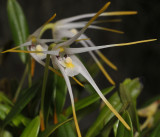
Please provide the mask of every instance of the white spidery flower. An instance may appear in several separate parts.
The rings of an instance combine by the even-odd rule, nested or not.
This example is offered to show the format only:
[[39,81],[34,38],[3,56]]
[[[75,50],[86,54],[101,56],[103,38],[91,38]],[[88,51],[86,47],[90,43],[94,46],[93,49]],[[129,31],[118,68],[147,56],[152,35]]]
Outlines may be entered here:
[[[33,58],[38,62],[43,65],[45,65],[44,61],[42,60],[46,58],[46,54],[50,54],[50,55],[52,62],[54,68],[60,70],[66,82],[68,89],[71,101],[72,108],[74,121],[75,121],[76,130],[77,130],[78,137],[81,137],[81,133],[79,127],[76,115],[74,103],[74,99],[72,91],[71,84],[69,78],[77,75],[80,74],[85,77],[87,81],[91,84],[97,93],[101,98],[104,102],[115,115],[124,125],[126,128],[130,130],[129,126],[125,121],[113,107],[108,101],[102,93],[85,67],[76,55],[81,53],[94,51],[97,50],[111,47],[120,46],[124,46],[129,45],[146,42],[157,40],[155,39],[145,40],[133,42],[126,43],[114,44],[98,46],[94,46],[88,45],[84,47],[80,48],[70,48],[69,46],[74,43],[77,39],[81,38],[81,36],[85,36],[83,34],[85,31],[96,18],[110,5],[110,2],[107,2],[96,14],[92,14],[93,17],[92,17],[88,23],[85,23],[84,27],[78,32],[77,33],[73,35],[73,33],[69,38],[69,40],[62,42],[58,41],[62,43],[55,44],[57,43],[53,44],[56,45],[51,49],[53,50],[48,51],[48,46],[44,43],[50,42],[54,42],[58,39],[44,39],[46,40],[40,39],[35,35],[31,35],[31,40],[30,40],[23,44],[18,47],[25,46],[27,46],[28,51],[24,51],[27,53],[30,53]],[[21,52],[18,50],[14,50],[17,48],[15,48],[8,50],[4,52]],[[54,72],[58,73],[57,71]],[[91,16],[90,14],[89,17]],[[70,32],[72,31],[67,31]],[[40,36],[40,31],[39,34]]]
[[[52,31],[53,38],[58,41],[60,41],[64,39],[65,38],[70,38],[72,37],[79,32],[78,29],[80,29],[84,27],[87,23],[86,21],[78,21],[80,20],[88,18],[93,16],[97,13],[90,13],[88,14],[84,14],[72,17],[66,18],[67,19],[62,19],[54,23],[50,23],[45,25],[42,30],[40,35],[42,35],[47,29],[51,29]],[[89,51],[89,53],[100,69],[104,75],[112,85],[115,85],[115,83],[110,76],[103,66],[102,64],[96,56],[95,53],[102,59],[106,64],[112,68],[112,69],[117,70],[117,67],[107,58],[98,50],[95,50],[95,52]],[[100,15],[101,16],[115,16],[134,15],[138,13],[135,11],[115,11],[113,12],[105,12]],[[93,24],[87,27],[90,29],[95,29],[108,31],[116,33],[123,34],[123,32],[118,30],[108,28],[97,26],[97,24],[103,22],[107,22],[107,21],[95,21],[91,23]],[[88,37],[88,36],[83,33],[77,40],[82,46],[87,47],[95,47],[95,45]],[[114,19],[112,20],[108,20],[109,23],[110,22],[117,22],[122,21],[118,19]]]

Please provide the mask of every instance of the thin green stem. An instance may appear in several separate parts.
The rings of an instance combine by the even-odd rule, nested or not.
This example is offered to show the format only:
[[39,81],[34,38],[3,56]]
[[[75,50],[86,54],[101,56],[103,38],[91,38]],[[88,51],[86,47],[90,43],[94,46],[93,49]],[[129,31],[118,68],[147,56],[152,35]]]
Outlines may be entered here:
[[44,74],[42,87],[41,98],[41,109],[43,113],[44,107],[44,99],[46,86],[48,75],[48,68],[50,60],[50,55],[48,54],[46,58],[46,63],[45,61],[46,65],[45,63],[45,69]]
[[32,84],[32,80],[31,69],[31,58],[29,56],[28,62],[27,66],[28,64],[28,84],[30,88]]
[[[50,56],[51,55],[47,54],[45,65],[44,75],[43,80],[42,88],[41,97],[41,108],[40,113],[41,111],[42,120],[44,120],[44,105],[45,93],[47,81],[48,75],[48,69],[50,61]],[[52,48],[52,46],[50,46],[49,49],[50,51]],[[44,123],[44,122],[45,121],[41,122]]]
[[27,75],[28,71],[28,65],[26,65],[23,75],[20,81],[20,83],[17,89],[14,97],[13,102],[17,102],[16,101],[20,93],[22,87],[24,83],[24,81]]

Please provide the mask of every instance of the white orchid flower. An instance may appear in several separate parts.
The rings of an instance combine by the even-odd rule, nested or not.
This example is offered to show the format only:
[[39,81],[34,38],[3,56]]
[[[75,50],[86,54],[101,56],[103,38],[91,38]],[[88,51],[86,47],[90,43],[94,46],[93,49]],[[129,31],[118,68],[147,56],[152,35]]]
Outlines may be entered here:
[[[82,35],[84,32],[95,19],[110,5],[110,1],[104,5],[100,11],[95,14],[85,26],[76,34],[68,40],[55,45],[51,51],[48,51],[48,48],[45,43],[54,41],[56,40],[52,39],[44,40],[33,37],[31,38],[31,42],[30,40],[24,44],[20,45],[23,46],[27,46],[29,50],[24,52],[29,53],[30,53],[32,57],[40,63],[40,64],[44,65],[46,64],[42,61],[46,56],[44,55],[49,54],[50,54],[53,65],[55,69],[59,69],[61,72],[66,82],[71,100],[73,115],[77,132],[78,136],[79,137],[81,137],[81,133],[79,127],[76,115],[74,103],[74,99],[70,82],[69,77],[71,77],[75,76],[79,74],[83,75],[93,87],[98,94],[105,103],[109,108],[115,115],[124,125],[126,128],[130,130],[130,127],[108,101],[102,93],[94,81],[85,67],[81,62],[75,55],[76,54],[93,51],[93,50],[97,50],[110,47],[130,45],[139,43],[153,41],[157,39],[154,39],[139,41],[127,43],[116,44],[106,45],[95,47],[96,46],[89,47],[87,46],[83,48],[68,48],[68,46],[69,46],[73,43],[79,38],[85,35]],[[21,52],[17,50],[16,51],[14,47],[13,49],[5,51],[6,52]]]
[[[11,49],[1,52],[2,53],[10,52],[14,52],[18,53],[16,52],[30,53],[30,54],[33,58],[35,60],[42,65],[45,66],[45,62],[42,60],[46,58],[46,55],[42,53],[42,51],[46,51],[48,50],[48,46],[47,43],[54,42],[58,40],[50,39],[41,39],[40,37],[40,33],[43,27],[55,18],[56,14],[54,14],[50,19],[39,28],[33,33],[28,37],[27,41],[19,46],[17,46]],[[51,67],[49,65],[49,69],[58,75],[62,76],[61,75],[58,71],[57,71]],[[23,50],[15,50],[21,47],[27,47],[27,51]],[[54,56],[59,54],[59,50],[57,50],[53,51]]]
[[[155,39],[149,39],[151,40],[146,40],[133,42],[127,43],[116,44],[106,45],[95,47],[77,48],[68,48],[67,49],[66,44],[68,41],[64,42],[64,46],[63,43],[57,45],[58,48],[61,49],[59,55],[57,56],[53,55],[52,52],[53,51],[45,51],[42,53],[46,54],[50,54],[51,56],[52,63],[54,67],[59,69],[64,77],[65,80],[68,88],[71,100],[73,113],[74,118],[76,125],[77,132],[80,137],[79,127],[77,123],[77,120],[75,111],[73,95],[71,86],[69,78],[77,75],[80,74],[85,77],[88,82],[92,85],[95,90],[104,102],[109,108],[117,117],[124,125],[127,129],[131,129],[130,128],[126,122],[124,120],[119,114],[108,101],[102,93],[85,67],[82,63],[75,55],[76,54],[87,52],[94,50],[95,50],[112,47],[117,46],[122,46],[136,44],[144,42],[147,42],[157,40]],[[73,40],[73,38],[69,39],[72,40]],[[70,44],[72,44],[71,42]],[[62,46],[59,46],[60,45]]]
[[[77,21],[79,20],[91,17],[95,15],[95,13],[91,13],[89,14],[85,14],[72,17],[64,19],[62,19],[54,23],[50,23],[44,26],[42,30],[40,35],[42,35],[47,29],[51,29],[52,31],[53,38],[58,41],[62,40],[64,38],[72,38],[76,33],[77,35],[78,31],[77,29],[83,28],[87,23],[86,21]],[[115,85],[115,83],[109,75],[101,63],[96,56],[92,51],[89,51],[89,53],[96,63],[104,75],[112,85]],[[138,13],[135,11],[117,11],[115,12],[105,12],[100,15],[101,16],[114,16],[129,15],[133,15]],[[84,34],[81,34],[81,35],[78,39],[82,46],[87,47],[91,46],[94,47],[95,47],[94,43]],[[102,22],[100,21],[95,21],[91,24],[95,24],[93,25],[88,26],[88,28],[109,31],[117,33],[123,34],[123,32],[118,30],[107,28],[101,27],[96,25],[96,24]],[[117,70],[117,67],[108,59],[98,50],[95,51],[95,52],[105,63],[109,65],[112,69]],[[116,22],[121,20],[110,20],[110,22]]]
[[[105,103],[109,108],[117,117],[124,125],[127,129],[131,129],[130,128],[126,122],[124,120],[119,114],[108,101],[102,93],[94,81],[85,67],[81,62],[75,55],[76,54],[80,53],[89,52],[95,50],[111,47],[118,46],[122,46],[135,44],[145,42],[154,41],[155,39],[139,41],[127,43],[116,44],[106,45],[95,47],[76,48],[68,48],[68,46],[69,46],[82,35],[87,28],[88,26],[95,17],[99,12],[87,23],[87,25],[83,28],[75,35],[67,41],[61,43],[56,45],[55,46],[51,51],[45,51],[42,53],[46,54],[50,54],[54,68],[58,68],[61,72],[64,77],[65,80],[68,88],[71,100],[73,115],[77,131],[79,137],[81,135],[77,120],[76,115],[74,104],[74,102],[72,90],[69,78],[75,76],[79,74],[83,75],[93,87],[98,94]],[[52,52],[52,51],[56,50],[59,49],[60,51],[58,56],[53,55]]]

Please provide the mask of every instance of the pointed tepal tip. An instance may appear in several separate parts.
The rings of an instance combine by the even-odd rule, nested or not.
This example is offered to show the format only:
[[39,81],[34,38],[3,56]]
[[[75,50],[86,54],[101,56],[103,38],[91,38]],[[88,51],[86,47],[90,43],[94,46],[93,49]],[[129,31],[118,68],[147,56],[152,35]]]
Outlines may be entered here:
[[108,7],[111,3],[110,1],[106,3],[104,7]]
[[6,53],[7,52],[9,51],[7,50],[0,52],[2,54]]
[[111,2],[110,1],[106,3],[108,3],[110,6]]
[[49,20],[46,21],[43,26],[44,26],[49,23],[56,17],[56,13],[54,14],[53,15],[50,19],[49,17]]

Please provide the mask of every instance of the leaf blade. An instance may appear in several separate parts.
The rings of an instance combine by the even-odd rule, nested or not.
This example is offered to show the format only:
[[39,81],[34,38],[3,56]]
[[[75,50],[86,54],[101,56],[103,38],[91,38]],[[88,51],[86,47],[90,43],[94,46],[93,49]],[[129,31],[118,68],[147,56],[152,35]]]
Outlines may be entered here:
[[[96,93],[93,94],[87,97],[82,99],[75,103],[75,105],[76,111],[77,111],[86,107],[90,105],[99,99],[100,99],[99,95]],[[104,94],[105,95],[110,92],[114,89],[114,86],[107,88],[101,92]],[[66,111],[66,115],[68,115],[68,117],[71,113],[72,115],[72,107],[71,106],[67,108]]]
[[33,137],[37,137],[39,132],[40,124],[40,117],[38,116],[34,118],[24,130],[20,137],[29,137],[29,136]]
[[[11,29],[12,34],[14,42],[17,45],[19,45],[25,42],[26,41],[28,36],[29,36],[29,32],[27,22],[22,9],[21,8],[19,4],[16,0],[8,0],[7,4],[7,8],[9,24]],[[22,62],[26,62],[27,57],[25,53],[19,53],[20,55],[20,59],[21,57]],[[23,50],[26,48],[22,47],[20,48]]]
[[39,85],[37,84],[36,84],[34,85],[30,88],[27,89],[23,95],[21,95],[15,104],[12,108],[11,110],[8,114],[3,122],[2,126],[4,127],[16,116],[20,113],[23,109],[30,101],[36,94],[40,86],[40,83]]
[[119,123],[117,131],[117,133],[116,137],[133,137],[133,128],[131,119],[128,112],[126,112],[128,111],[124,112],[122,116],[127,123],[128,123],[131,128],[131,130],[126,129],[122,123]]
[[69,118],[71,119],[68,119],[60,123],[54,125],[50,125],[41,133],[39,137],[47,137],[51,135],[55,130],[64,124],[68,122],[74,118]]

